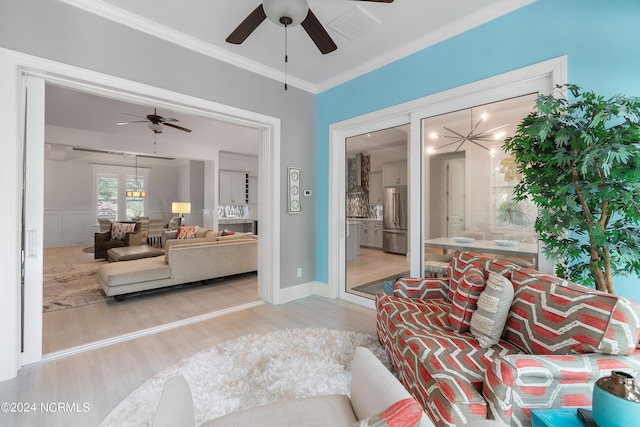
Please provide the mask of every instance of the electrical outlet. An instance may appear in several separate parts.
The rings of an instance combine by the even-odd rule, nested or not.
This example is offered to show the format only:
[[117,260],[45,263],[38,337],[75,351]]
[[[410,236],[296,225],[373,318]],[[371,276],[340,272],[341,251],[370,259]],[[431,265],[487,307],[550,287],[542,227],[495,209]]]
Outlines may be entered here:
[[302,277],[302,268],[297,268],[297,276],[298,278]]

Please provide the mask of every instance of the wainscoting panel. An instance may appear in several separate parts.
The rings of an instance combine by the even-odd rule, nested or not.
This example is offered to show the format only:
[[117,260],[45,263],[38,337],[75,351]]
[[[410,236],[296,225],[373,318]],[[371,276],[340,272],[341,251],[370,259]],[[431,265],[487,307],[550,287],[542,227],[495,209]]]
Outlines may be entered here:
[[67,246],[84,245],[93,246],[93,234],[99,230],[97,220],[94,216],[94,211],[90,209],[45,209],[44,216],[44,233],[43,242],[45,248],[52,247]]

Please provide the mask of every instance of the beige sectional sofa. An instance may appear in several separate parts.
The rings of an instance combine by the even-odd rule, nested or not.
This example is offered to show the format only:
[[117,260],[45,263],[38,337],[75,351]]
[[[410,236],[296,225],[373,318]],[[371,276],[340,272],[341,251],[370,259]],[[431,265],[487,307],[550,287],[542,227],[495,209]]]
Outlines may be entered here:
[[106,264],[99,267],[98,277],[105,294],[120,299],[126,294],[176,285],[256,271],[258,267],[258,238],[250,233],[237,233],[231,236],[218,236],[216,232],[206,230],[202,237],[191,239],[171,239],[165,243],[165,255],[156,257]]

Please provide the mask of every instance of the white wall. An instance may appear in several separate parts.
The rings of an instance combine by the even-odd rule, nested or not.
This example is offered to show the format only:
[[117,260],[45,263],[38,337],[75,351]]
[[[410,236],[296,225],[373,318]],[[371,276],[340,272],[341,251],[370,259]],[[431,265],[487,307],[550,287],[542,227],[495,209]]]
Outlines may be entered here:
[[[45,159],[44,202],[45,215],[44,222],[44,246],[48,247],[93,244],[93,234],[96,230],[97,221],[93,204],[93,180],[91,163],[96,163],[131,166],[132,162],[131,158],[123,159],[114,156],[108,157],[83,156],[78,158],[70,158],[61,161]],[[178,168],[172,165],[154,163],[141,157],[138,161],[138,167],[149,167],[148,204],[148,216],[156,218],[161,216],[167,223],[171,216],[170,205],[178,196],[177,188]]]
[[381,152],[371,152],[370,157],[371,167],[370,172],[382,172],[383,168],[383,164],[395,162],[400,161],[407,161],[408,157],[406,151],[405,153],[393,151],[383,151]]
[[239,171],[249,173],[250,176],[258,176],[258,160],[257,156],[252,156],[240,155],[229,153],[220,153],[220,170]]

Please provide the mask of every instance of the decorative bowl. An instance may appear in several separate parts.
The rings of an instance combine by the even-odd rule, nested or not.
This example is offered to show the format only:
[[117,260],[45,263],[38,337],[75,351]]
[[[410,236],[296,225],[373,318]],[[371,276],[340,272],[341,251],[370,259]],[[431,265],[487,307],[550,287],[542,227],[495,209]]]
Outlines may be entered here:
[[515,241],[507,240],[494,240],[494,243],[499,246],[509,247],[513,247],[517,246],[519,242]]
[[471,237],[453,237],[453,239],[455,242],[462,243],[471,243],[475,241],[475,239]]

